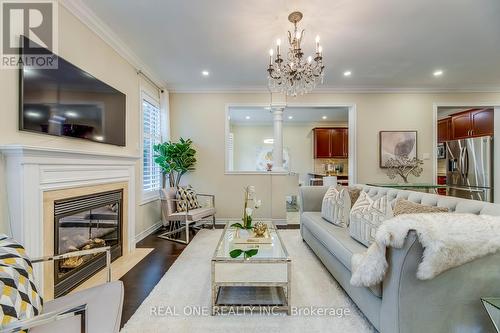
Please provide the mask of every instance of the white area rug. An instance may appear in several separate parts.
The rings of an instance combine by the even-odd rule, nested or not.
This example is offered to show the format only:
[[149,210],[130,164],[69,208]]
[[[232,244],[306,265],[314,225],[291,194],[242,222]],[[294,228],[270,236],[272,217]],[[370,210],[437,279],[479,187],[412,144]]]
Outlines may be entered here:
[[[214,316],[210,316],[211,293],[210,268],[210,260],[222,230],[201,230],[163,277],[158,284],[123,328],[122,333],[139,332],[269,332],[348,332],[370,332],[374,330],[326,269],[302,240],[298,230],[280,230],[281,236],[292,259],[292,306],[295,312],[292,316],[266,314],[231,314]],[[333,310],[344,312],[345,316],[331,316]],[[317,311],[324,310],[327,314],[310,314],[311,309]]]

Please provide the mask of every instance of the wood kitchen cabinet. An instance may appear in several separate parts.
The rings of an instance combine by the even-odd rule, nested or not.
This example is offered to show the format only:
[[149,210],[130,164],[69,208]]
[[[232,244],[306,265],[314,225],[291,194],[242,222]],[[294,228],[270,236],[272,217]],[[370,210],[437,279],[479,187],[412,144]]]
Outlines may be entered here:
[[494,112],[493,108],[486,108],[484,109],[473,109],[458,113],[451,116],[451,139],[462,139],[481,136],[493,135],[494,131]]
[[438,133],[437,137],[438,139],[438,143],[441,143],[446,141],[451,140],[451,118],[446,118],[438,121],[438,124],[437,129]]
[[487,109],[477,110],[471,112],[472,130],[472,136],[484,136],[493,135],[494,131],[494,108],[489,108]]
[[314,128],[314,158],[348,158],[348,128]]
[[332,129],[326,128],[314,128],[314,158],[331,158],[331,135],[330,130]]

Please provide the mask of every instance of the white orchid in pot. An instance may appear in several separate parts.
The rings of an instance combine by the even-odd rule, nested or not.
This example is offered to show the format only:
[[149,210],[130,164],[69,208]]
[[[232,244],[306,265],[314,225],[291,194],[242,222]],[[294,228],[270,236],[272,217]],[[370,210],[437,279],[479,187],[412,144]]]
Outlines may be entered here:
[[243,223],[235,223],[230,226],[249,230],[253,228],[252,222],[252,218],[254,211],[262,205],[262,201],[255,198],[255,186],[247,186],[244,190],[244,212],[242,220]]

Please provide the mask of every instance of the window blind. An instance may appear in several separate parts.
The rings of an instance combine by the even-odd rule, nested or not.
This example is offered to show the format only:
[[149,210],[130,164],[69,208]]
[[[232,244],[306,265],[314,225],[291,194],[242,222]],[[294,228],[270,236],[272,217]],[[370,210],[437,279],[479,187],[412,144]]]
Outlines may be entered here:
[[159,166],[154,161],[154,155],[153,146],[157,144],[161,143],[161,133],[160,114],[160,110],[158,106],[154,105],[147,100],[143,100],[142,109],[143,107],[143,193],[152,193],[161,189],[161,171]]

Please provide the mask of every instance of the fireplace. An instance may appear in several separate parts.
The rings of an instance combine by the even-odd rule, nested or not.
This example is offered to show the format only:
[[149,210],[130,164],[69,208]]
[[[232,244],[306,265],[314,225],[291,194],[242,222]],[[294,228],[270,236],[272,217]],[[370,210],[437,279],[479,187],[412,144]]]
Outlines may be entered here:
[[[83,250],[99,247],[110,246],[112,261],[122,255],[123,249],[122,231],[123,227],[123,190],[115,190],[54,201],[54,249],[57,254],[64,254],[72,251]],[[66,294],[106,266],[105,253],[71,258],[56,261],[54,265],[54,296],[58,297]]]

